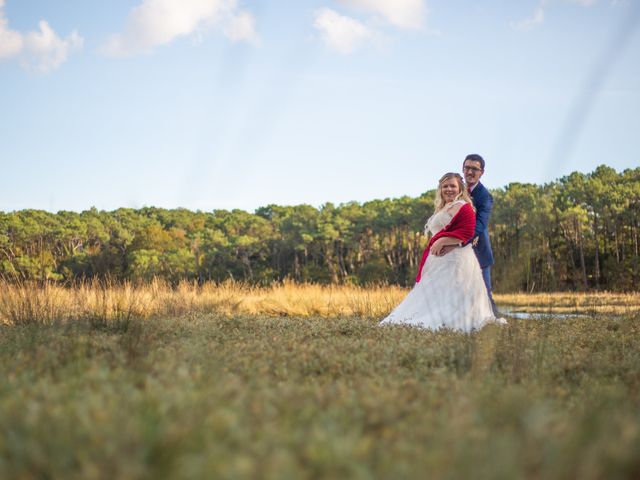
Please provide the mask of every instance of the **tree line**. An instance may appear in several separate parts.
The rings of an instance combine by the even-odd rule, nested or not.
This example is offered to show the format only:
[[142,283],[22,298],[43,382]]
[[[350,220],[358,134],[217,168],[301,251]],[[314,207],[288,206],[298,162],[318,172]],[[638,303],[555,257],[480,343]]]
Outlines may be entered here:
[[[122,208],[110,212],[93,209],[81,212],[61,211],[55,214],[40,210],[22,210],[0,214],[0,275],[9,280],[48,280],[64,282],[95,278],[142,281],[160,277],[174,283],[184,279],[201,282],[232,279],[261,285],[287,279],[302,282],[337,283],[385,283],[412,285],[426,240],[422,228],[433,211],[434,189],[416,198],[408,197],[335,205],[329,202],[318,208],[308,205],[285,206],[269,205],[251,213],[241,210],[216,210],[208,212],[148,207],[138,209]],[[576,172],[545,185],[514,183],[491,191],[495,202],[489,230],[496,260],[493,270],[495,291],[544,291],[597,289],[623,291],[638,289],[640,277],[638,238],[640,223],[640,167],[619,173],[603,164],[590,174]]]

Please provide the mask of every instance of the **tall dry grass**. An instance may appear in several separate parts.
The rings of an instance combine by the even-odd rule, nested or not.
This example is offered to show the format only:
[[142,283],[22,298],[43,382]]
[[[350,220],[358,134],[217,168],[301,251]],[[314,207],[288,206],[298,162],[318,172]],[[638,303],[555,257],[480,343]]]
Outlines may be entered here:
[[325,286],[313,284],[296,284],[287,282],[266,287],[258,287],[236,282],[198,284],[193,282],[182,282],[175,287],[161,280],[157,279],[149,283],[137,285],[127,282],[122,283],[98,281],[81,282],[71,288],[49,283],[45,284],[0,282],[0,323],[15,325],[29,323],[49,324],[67,320],[86,319],[97,321],[126,321],[132,318],[148,318],[158,316],[174,316],[189,313],[215,313],[225,315],[241,314],[309,317],[313,316],[384,317],[407,293],[400,287]]
[[495,294],[494,299],[501,305],[511,306],[513,311],[524,311],[532,313],[548,312],[553,313],[604,313],[623,314],[636,312],[640,311],[640,292],[625,293],[605,292],[556,292],[552,293],[543,293],[529,294],[525,293],[505,294]]
[[[0,324],[48,324],[71,320],[88,320],[96,322],[125,322],[133,318],[148,318],[160,316],[177,316],[189,313],[204,313],[310,317],[347,317],[384,318],[404,297],[409,290],[394,286],[366,286],[299,284],[288,282],[261,287],[235,282],[197,284],[193,282],[183,282],[174,287],[164,281],[157,279],[149,283],[136,285],[129,282],[93,281],[82,282],[70,287],[49,283],[41,284],[0,281]],[[564,313],[569,312],[626,313],[640,311],[640,294],[605,293],[593,293],[504,294],[494,296],[500,306],[508,306],[515,311]]]

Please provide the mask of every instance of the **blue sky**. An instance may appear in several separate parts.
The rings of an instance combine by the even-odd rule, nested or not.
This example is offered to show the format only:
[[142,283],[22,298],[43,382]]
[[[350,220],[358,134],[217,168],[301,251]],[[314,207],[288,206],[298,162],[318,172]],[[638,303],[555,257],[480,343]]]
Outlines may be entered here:
[[483,182],[492,189],[513,182],[548,182],[576,170],[587,172],[604,163],[620,170],[640,166],[640,4],[634,0],[523,0],[519,1],[323,0],[269,2],[221,0],[114,0],[107,2],[80,0],[0,0],[0,164],[2,168],[1,211],[36,208],[53,211],[152,206],[195,209],[240,208],[250,211],[270,203],[315,205],[419,194],[434,187],[442,172],[458,171],[466,153],[481,153],[488,163]]

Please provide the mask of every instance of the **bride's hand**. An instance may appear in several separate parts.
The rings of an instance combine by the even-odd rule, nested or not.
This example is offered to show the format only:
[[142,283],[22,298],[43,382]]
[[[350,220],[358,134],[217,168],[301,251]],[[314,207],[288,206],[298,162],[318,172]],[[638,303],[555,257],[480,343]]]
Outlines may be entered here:
[[439,256],[443,254],[443,249],[445,245],[443,239],[439,239],[434,242],[434,243],[431,248],[430,253],[434,255]]
[[447,254],[458,247],[458,245],[444,245],[440,251],[440,256],[443,256]]

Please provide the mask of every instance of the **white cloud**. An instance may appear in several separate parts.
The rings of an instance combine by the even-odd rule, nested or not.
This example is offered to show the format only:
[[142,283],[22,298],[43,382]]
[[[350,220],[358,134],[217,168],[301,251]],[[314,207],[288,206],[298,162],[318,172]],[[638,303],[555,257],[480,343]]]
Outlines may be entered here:
[[339,3],[368,16],[365,21],[341,14],[329,8],[321,8],[315,12],[314,27],[319,30],[324,43],[334,50],[344,54],[351,53],[366,43],[374,42],[380,45],[387,43],[388,38],[384,31],[384,25],[404,30],[420,30],[425,33],[440,35],[440,32],[425,29],[424,24],[428,11],[425,0],[335,0]]
[[[540,1],[532,16],[526,19],[519,21],[511,22],[510,26],[516,29],[525,31],[530,30],[536,26],[542,24],[544,21],[546,9],[551,0],[540,0]],[[566,2],[575,4],[584,7],[588,7],[594,4],[597,0],[563,0]]]
[[332,10],[327,8],[323,8],[316,11],[315,16],[314,27],[320,31],[323,40],[327,46],[343,54],[350,54],[367,40],[371,38],[371,32],[367,27],[355,19],[345,16],[343,16]]
[[25,50],[22,64],[26,66],[42,73],[46,73],[59,67],[68,57],[70,51],[82,48],[83,44],[83,40],[76,31],[72,32],[65,40],[61,39],[51,28],[45,20],[39,22],[40,31],[27,33],[23,39]]
[[17,59],[24,68],[42,73],[47,73],[59,67],[68,58],[70,51],[82,48],[83,40],[75,30],[64,39],[60,38],[44,19],[39,22],[39,31],[23,33],[9,29],[8,21],[4,13],[4,0],[0,0],[0,60]]
[[225,29],[226,36],[234,42],[246,41],[250,43],[257,44],[259,41],[257,33],[255,29],[255,17],[250,13],[246,11],[241,11],[240,13],[232,17]]
[[339,0],[340,3],[379,15],[385,20],[396,27],[403,29],[419,29],[423,27],[423,23],[428,12],[425,0]]
[[201,35],[203,31],[222,24],[227,34],[232,40],[256,42],[255,19],[247,12],[237,12],[236,0],[143,0],[141,4],[133,9],[128,16],[124,31],[111,36],[103,47],[102,52],[111,56],[126,56],[150,52],[156,47],[167,44],[180,36]]
[[0,59],[15,57],[23,50],[23,44],[22,35],[17,32],[13,31],[8,28],[8,23],[2,12],[2,0],[0,0]]
[[526,19],[519,21],[510,23],[510,27],[520,30],[530,30],[537,25],[543,23],[544,19],[544,9],[543,5],[539,5],[534,12],[532,16]]

